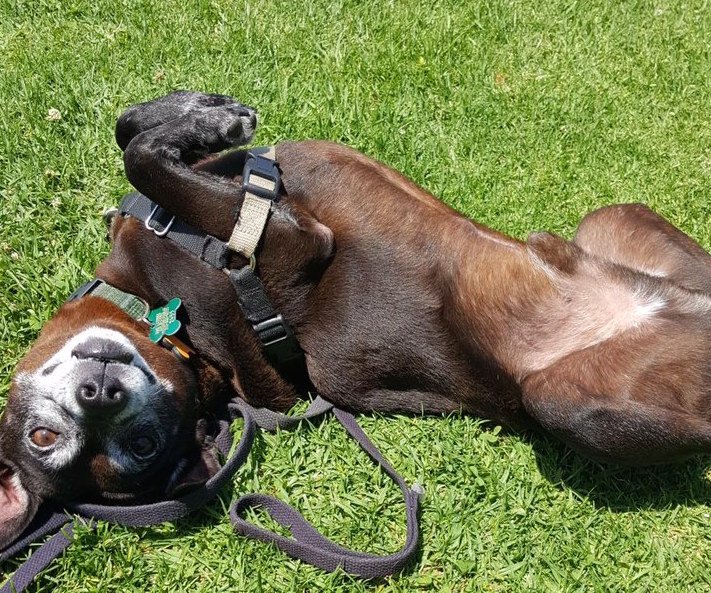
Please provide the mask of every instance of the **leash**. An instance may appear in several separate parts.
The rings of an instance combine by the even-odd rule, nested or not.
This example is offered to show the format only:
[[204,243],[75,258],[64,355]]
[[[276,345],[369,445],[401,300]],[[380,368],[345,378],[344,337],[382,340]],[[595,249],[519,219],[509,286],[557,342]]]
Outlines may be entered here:
[[[305,420],[312,420],[331,412],[349,434],[371,458],[402,489],[406,509],[407,531],[405,544],[398,552],[383,556],[347,549],[324,537],[295,509],[282,501],[264,494],[245,494],[232,504],[229,513],[233,528],[238,534],[275,545],[289,556],[330,572],[340,569],[349,574],[364,579],[380,578],[400,572],[413,558],[419,548],[419,531],[418,512],[423,489],[417,483],[411,488],[387,461],[357,423],[353,415],[317,397],[302,416],[289,416],[261,408],[255,408],[240,399],[234,399],[228,405],[229,420],[223,419],[213,443],[227,459],[221,470],[203,485],[177,499],[135,506],[118,506],[91,504],[69,504],[64,511],[44,508],[22,535],[12,544],[0,553],[0,562],[13,557],[35,542],[51,533],[52,537],[35,550],[0,589],[0,593],[19,593],[25,590],[44,569],[70,546],[74,538],[74,526],[78,520],[93,529],[98,520],[134,527],[144,527],[180,519],[211,501],[229,481],[246,459],[254,441],[257,426],[270,431],[292,428]],[[290,531],[292,539],[253,524],[244,518],[246,511],[254,509],[263,509],[282,527]],[[229,425],[239,415],[245,420],[241,438],[232,455],[227,456],[233,445]]]

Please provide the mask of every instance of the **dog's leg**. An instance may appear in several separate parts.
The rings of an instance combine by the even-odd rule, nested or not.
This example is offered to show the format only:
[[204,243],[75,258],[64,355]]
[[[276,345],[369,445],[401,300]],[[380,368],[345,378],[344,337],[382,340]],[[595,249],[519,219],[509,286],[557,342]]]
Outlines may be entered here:
[[[230,236],[245,195],[237,178],[245,159],[244,151],[216,157],[223,167],[228,160],[231,170],[216,172],[215,159],[205,158],[195,166],[189,166],[198,159],[232,146],[244,144],[250,140],[256,124],[256,115],[253,110],[225,96],[181,92],[132,107],[120,118],[117,129],[128,135],[128,130],[140,132],[131,139],[123,154],[127,177],[136,188],[173,214],[206,232],[225,240]],[[279,272],[278,259],[293,269],[299,258],[308,264],[308,271],[320,270],[333,252],[333,236],[331,231],[293,203],[279,203],[275,207],[263,241],[281,245],[279,250],[263,250],[261,264],[271,263],[274,276]]]
[[711,293],[711,256],[688,236],[642,204],[626,204],[602,208],[587,215],[581,222],[573,242],[590,254],[651,275],[663,277],[687,289]]
[[[704,421],[700,415],[685,411],[666,390],[661,381],[664,397],[656,397],[651,386],[647,397],[632,397],[624,387],[618,385],[616,393],[596,393],[592,384],[580,375],[586,364],[590,364],[595,356],[604,357],[601,350],[595,349],[597,353],[579,352],[548,369],[538,372],[523,381],[523,403],[530,415],[540,423],[542,427],[585,455],[601,461],[635,465],[674,461],[699,453],[711,451],[711,423]],[[608,361],[605,365],[612,377],[615,373],[614,362]],[[625,355],[618,351],[613,358],[622,359]],[[600,389],[613,389],[609,386]]]
[[[212,94],[180,90],[154,100],[134,105],[124,111],[117,121],[115,131],[115,138],[120,149],[124,151],[132,139],[141,133],[174,120],[190,113],[224,105],[240,105],[233,98],[226,95]],[[249,107],[249,111],[255,111]]]
[[[188,164],[200,157],[233,146],[247,143],[251,139],[256,123],[255,111],[236,102],[199,109],[170,120],[174,112],[171,106],[165,115],[169,121],[140,133],[130,141],[124,152],[124,160],[127,177],[136,188],[175,215],[206,231],[225,239],[231,231],[243,194],[240,185],[228,178],[197,170]],[[156,121],[152,114],[160,112],[164,104],[160,98],[155,105],[147,104],[138,107],[136,113],[151,115],[144,121],[151,122]]]

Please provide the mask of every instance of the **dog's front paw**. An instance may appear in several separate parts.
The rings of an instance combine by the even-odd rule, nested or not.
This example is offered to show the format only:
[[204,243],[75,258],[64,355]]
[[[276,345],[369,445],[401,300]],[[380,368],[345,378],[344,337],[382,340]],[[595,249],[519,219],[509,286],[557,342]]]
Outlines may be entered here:
[[[257,114],[253,108],[237,103],[204,109],[190,114],[181,119],[186,120],[186,129],[190,129],[192,137],[191,141],[193,151],[210,153],[219,151],[229,147],[247,144],[252,140],[256,129],[257,121]],[[188,138],[187,134],[183,137]]]
[[217,132],[225,144],[232,146],[247,144],[253,139],[257,124],[257,115],[256,110],[248,106],[237,103],[235,103],[209,109],[212,112],[217,112],[220,122]]
[[[225,118],[233,123],[221,132],[221,140],[229,145],[245,144],[253,136],[256,125],[256,113],[251,107],[245,106],[229,96],[181,90],[150,101],[134,105],[126,110],[118,119],[115,132],[116,140],[120,148],[124,150],[135,136],[183,117],[217,109],[225,111]],[[236,110],[243,119],[241,124],[237,125],[231,112]],[[243,132],[237,132],[240,125]]]

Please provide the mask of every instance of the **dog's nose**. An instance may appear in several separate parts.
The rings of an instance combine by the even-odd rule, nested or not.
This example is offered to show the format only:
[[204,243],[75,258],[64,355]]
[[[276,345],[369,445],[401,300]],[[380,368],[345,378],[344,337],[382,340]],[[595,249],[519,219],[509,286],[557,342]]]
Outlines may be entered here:
[[128,404],[128,393],[117,372],[112,366],[101,362],[94,362],[91,369],[85,369],[86,375],[75,391],[75,397],[77,402],[85,412],[94,416],[106,417],[116,415]]
[[132,363],[133,358],[133,354],[129,348],[119,342],[111,340],[106,340],[99,338],[93,337],[77,345],[72,351],[72,356],[81,359],[93,359],[106,362],[116,362],[126,364]]

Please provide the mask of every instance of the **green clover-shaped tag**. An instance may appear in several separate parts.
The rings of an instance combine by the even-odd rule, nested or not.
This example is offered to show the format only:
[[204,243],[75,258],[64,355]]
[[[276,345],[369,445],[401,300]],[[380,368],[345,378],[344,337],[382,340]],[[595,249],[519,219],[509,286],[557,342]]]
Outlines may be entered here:
[[163,337],[176,334],[181,329],[181,323],[177,318],[177,312],[182,303],[178,297],[171,299],[165,306],[151,310],[147,318],[151,325],[149,337],[154,343],[158,343]]

